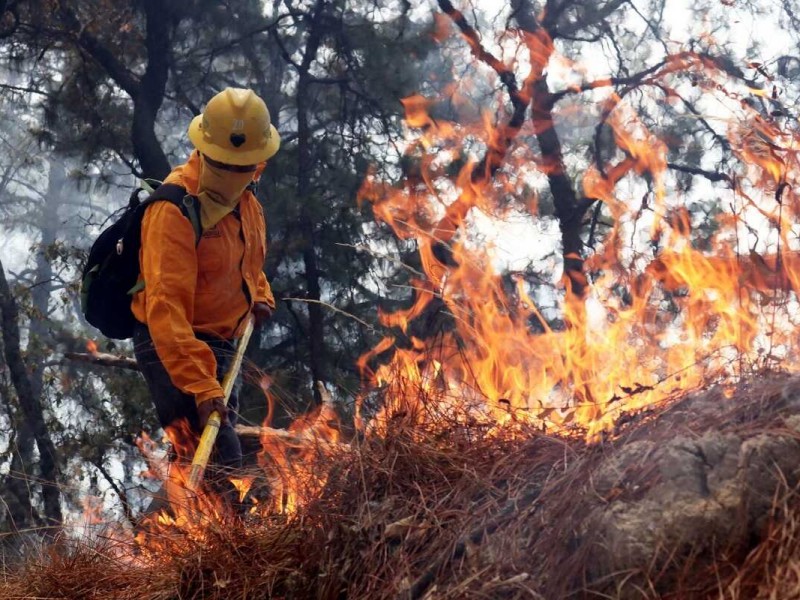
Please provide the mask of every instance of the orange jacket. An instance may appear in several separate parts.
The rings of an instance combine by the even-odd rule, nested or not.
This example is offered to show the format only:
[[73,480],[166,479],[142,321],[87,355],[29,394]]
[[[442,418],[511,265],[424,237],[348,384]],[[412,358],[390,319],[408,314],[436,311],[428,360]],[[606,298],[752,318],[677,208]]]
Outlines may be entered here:
[[[157,353],[175,386],[194,397],[197,403],[223,395],[221,386],[216,378],[216,361],[210,347],[195,336],[196,332],[228,339],[235,338],[255,302],[264,302],[274,308],[274,298],[262,268],[266,254],[265,223],[260,205],[251,191],[245,191],[239,202],[239,216],[232,212],[204,233],[196,247],[193,226],[176,205],[169,202],[155,202],[147,208],[142,223],[142,242],[140,254],[141,277],[146,286],[133,296],[132,309],[134,316],[141,322],[147,324]],[[185,165],[177,166],[164,181],[184,186],[189,194],[197,194],[200,158],[195,150]]]

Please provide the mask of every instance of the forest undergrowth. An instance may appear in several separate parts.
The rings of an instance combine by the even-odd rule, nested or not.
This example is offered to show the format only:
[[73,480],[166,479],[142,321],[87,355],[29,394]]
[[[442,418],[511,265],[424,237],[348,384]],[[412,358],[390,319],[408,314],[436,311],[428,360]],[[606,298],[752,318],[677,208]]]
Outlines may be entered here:
[[[800,598],[800,496],[797,492],[798,474],[771,455],[776,441],[800,453],[800,378],[775,374],[741,384],[732,392],[715,387],[621,419],[616,430],[588,445],[579,430],[556,436],[520,423],[502,430],[464,423],[430,430],[406,426],[400,417],[383,437],[355,438],[327,458],[328,479],[323,491],[292,515],[251,516],[235,522],[208,521],[200,537],[166,527],[150,533],[144,545],[112,533],[79,540],[68,536],[28,557],[24,564],[6,567],[0,580],[0,597],[7,598],[484,598],[781,598]],[[704,451],[706,490],[700,494],[740,515],[737,525],[720,531],[713,509],[702,509],[702,517],[692,521],[693,539],[675,537],[680,525],[659,531],[664,522],[634,526],[628,510],[652,500],[650,493],[663,498],[663,513],[687,499],[680,486],[692,487],[685,474],[668,473],[679,460],[662,461],[659,454],[678,440],[695,440]],[[736,473],[749,470],[749,456],[763,456],[758,482],[738,475],[723,484],[713,482],[732,449],[718,441],[735,439],[739,445]],[[619,532],[630,526],[642,528],[638,558],[632,558]],[[677,497],[665,489],[668,478],[677,483]],[[604,484],[611,463],[616,474],[613,484]],[[733,502],[731,485],[740,487]],[[643,455],[635,449],[651,448]]]

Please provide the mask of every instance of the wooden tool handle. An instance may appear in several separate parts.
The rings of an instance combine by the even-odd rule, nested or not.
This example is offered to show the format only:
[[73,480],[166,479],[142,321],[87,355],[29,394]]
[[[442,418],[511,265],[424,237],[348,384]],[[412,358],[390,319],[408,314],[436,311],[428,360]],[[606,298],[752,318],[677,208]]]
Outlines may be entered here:
[[[209,417],[208,421],[204,428],[196,451],[193,459],[189,476],[186,487],[192,492],[196,492],[202,480],[204,471],[207,465],[221,424],[221,419],[218,411],[213,411]],[[254,328],[254,319],[250,315],[242,336],[239,341],[235,355],[223,379],[222,385],[223,391],[223,402],[227,405],[243,360],[244,353]]]

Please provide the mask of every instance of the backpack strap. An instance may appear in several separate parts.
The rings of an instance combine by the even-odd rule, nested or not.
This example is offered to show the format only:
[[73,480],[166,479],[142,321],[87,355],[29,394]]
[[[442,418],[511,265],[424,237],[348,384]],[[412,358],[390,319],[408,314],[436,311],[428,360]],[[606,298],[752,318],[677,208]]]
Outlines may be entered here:
[[200,216],[200,207],[197,198],[187,193],[185,188],[176,184],[162,183],[142,202],[142,206],[160,200],[166,200],[177,206],[181,211],[191,222],[195,235],[195,246],[199,244],[202,234],[202,228]]
[[[191,222],[195,235],[195,248],[199,244],[202,234],[199,203],[196,197],[188,194],[185,188],[176,184],[160,183],[155,180],[143,180],[141,188],[137,189],[131,197],[131,206],[142,211],[151,203],[164,200],[170,202],[178,207],[186,218]],[[127,293],[131,296],[145,288],[145,282],[142,278]],[[151,192],[142,202],[138,202],[138,194],[140,190]],[[159,185],[153,189],[154,183]]]

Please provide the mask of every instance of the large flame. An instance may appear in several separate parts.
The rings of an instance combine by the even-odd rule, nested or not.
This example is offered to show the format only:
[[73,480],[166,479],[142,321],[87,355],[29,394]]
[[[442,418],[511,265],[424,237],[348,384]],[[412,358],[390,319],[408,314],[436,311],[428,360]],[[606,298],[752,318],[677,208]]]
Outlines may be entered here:
[[[392,332],[358,362],[367,381],[383,391],[384,405],[374,414],[360,414],[370,431],[381,432],[398,416],[405,422],[436,424],[437,419],[477,420],[500,425],[520,418],[554,431],[574,422],[592,436],[609,427],[621,412],[656,404],[672,396],[714,382],[731,381],[752,367],[798,368],[795,319],[800,262],[792,230],[798,208],[792,188],[797,172],[796,139],[756,113],[739,93],[719,83],[727,77],[707,60],[686,53],[671,57],[657,76],[666,90],[683,74],[692,73],[692,83],[727,107],[728,141],[740,163],[730,174],[731,187],[721,205],[729,208],[713,221],[714,234],[701,245],[683,196],[668,173],[667,148],[641,121],[626,100],[608,93],[603,108],[617,148],[616,160],[603,167],[589,166],[582,177],[583,196],[601,201],[614,226],[584,264],[591,281],[585,299],[561,293],[559,326],[553,326],[537,306],[543,295],[521,276],[512,288],[496,269],[491,247],[482,244],[469,210],[493,219],[502,215],[510,197],[535,211],[538,202],[522,183],[544,176],[552,165],[523,144],[507,153],[505,167],[489,181],[473,177],[474,162],[467,161],[455,179],[447,171],[468,141],[478,139],[490,150],[498,135],[486,119],[472,126],[430,117],[436,99],[415,96],[404,101],[410,140],[407,152],[420,169],[397,186],[370,175],[361,187],[360,198],[371,203],[377,219],[389,225],[400,238],[416,240],[425,276],[411,281],[415,295],[411,307],[380,318]],[[414,328],[410,324],[423,319],[440,325]],[[536,51],[553,49],[537,40]],[[538,244],[533,228],[527,244]]]

